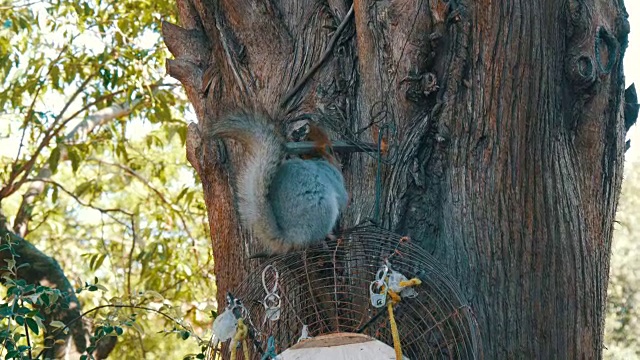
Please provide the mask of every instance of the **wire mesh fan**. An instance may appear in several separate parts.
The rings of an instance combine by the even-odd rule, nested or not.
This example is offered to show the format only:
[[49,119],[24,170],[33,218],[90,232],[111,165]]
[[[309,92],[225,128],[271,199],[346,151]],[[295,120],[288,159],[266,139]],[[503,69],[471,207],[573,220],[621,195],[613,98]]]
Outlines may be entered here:
[[[371,305],[369,287],[386,258],[393,269],[409,278],[418,277],[423,283],[415,288],[417,297],[403,298],[394,310],[403,355],[412,360],[427,359],[472,359],[481,358],[477,324],[469,306],[463,299],[456,285],[431,256],[417,245],[394,233],[372,226],[356,227],[341,234],[333,241],[329,241],[327,247],[286,254],[271,258],[264,265],[268,270],[250,275],[232,294],[240,299],[247,310],[253,337],[250,353],[253,359],[260,359],[267,346],[267,339],[273,335],[279,353],[297,343],[305,325],[310,336],[342,332],[366,334],[392,346],[393,342],[386,307],[377,308]],[[280,300],[279,316],[276,322],[267,318],[265,297],[270,290],[275,290]],[[229,358],[229,341],[209,354],[212,359]]]

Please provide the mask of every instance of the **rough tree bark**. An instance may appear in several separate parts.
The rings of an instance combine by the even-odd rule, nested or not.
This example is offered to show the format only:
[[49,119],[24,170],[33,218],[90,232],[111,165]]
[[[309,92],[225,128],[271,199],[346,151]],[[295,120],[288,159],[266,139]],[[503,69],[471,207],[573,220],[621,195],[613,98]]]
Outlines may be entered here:
[[[396,162],[383,166],[381,224],[418,241],[438,258],[459,281],[479,320],[485,358],[598,358],[602,356],[604,313],[613,223],[622,175],[624,144],[622,61],[629,27],[623,1],[586,0],[484,1],[455,0],[393,1],[353,1],[354,16],[340,37],[329,61],[283,106],[279,106],[287,93],[319,59],[352,4],[338,0],[295,1],[177,0],[181,25],[163,24],[164,40],[175,58],[167,63],[168,73],[182,82],[200,120],[190,127],[187,155],[202,179],[209,216],[218,282],[218,301],[222,304],[225,291],[238,284],[252,265],[244,258],[250,245],[240,232],[235,218],[225,148],[205,137],[209,124],[225,113],[240,108],[258,108],[284,123],[303,114],[321,119],[338,139],[375,140],[385,123],[396,127],[386,139],[394,150]],[[375,161],[362,154],[342,157],[352,201],[343,226],[351,226],[375,213]]]

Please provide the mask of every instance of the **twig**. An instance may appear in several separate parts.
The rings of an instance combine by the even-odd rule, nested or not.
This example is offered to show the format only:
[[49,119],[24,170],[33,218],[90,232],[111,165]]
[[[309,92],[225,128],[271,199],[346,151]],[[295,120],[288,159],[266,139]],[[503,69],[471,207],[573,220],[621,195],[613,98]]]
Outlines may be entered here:
[[42,215],[42,220],[32,228],[30,229],[26,229],[26,231],[24,235],[20,235],[24,238],[26,238],[28,234],[29,234],[35,231],[47,222],[51,213],[52,212],[48,211]]
[[167,200],[165,196],[158,190],[151,185],[149,181],[130,168],[121,164],[107,162],[105,161],[93,158],[90,158],[86,160],[98,162],[102,164],[119,168],[126,172],[128,174],[137,179],[146,187],[154,193],[179,219],[183,226],[184,230],[193,243],[195,243],[195,239],[192,235],[186,223],[186,221],[180,210],[175,208],[173,204]]
[[127,91],[127,89],[123,89],[123,90],[116,91],[108,94],[106,94],[97,98],[92,102],[87,104],[65,119],[65,121],[76,118],[78,115],[87,110],[91,107],[94,106],[103,101],[111,99],[116,96]]
[[[124,105],[124,106],[115,104],[97,111],[93,114],[88,116],[65,135],[64,139],[64,143],[71,143],[79,133],[84,136],[93,131],[96,127],[114,119],[127,114],[140,104],[143,96],[139,98]],[[26,192],[14,221],[14,228],[18,232],[22,228],[26,229],[30,219],[26,211],[37,195],[41,193],[42,189],[38,187],[31,186]],[[75,118],[83,112],[103,101],[112,99],[114,97],[127,91],[128,90],[120,90],[97,97],[94,101],[86,105],[64,120],[65,124],[70,120]],[[50,178],[51,174],[48,164],[45,164],[38,172],[37,178]],[[156,89],[166,86],[173,87],[174,85],[157,82],[150,85],[151,88]],[[66,159],[67,155],[64,147],[60,157]],[[104,112],[110,109],[117,109],[110,112]],[[27,235],[24,232],[22,236]]]
[[127,284],[127,291],[129,296],[131,296],[131,278],[133,258],[133,255],[136,243],[136,236],[135,221],[135,217],[131,216],[132,241],[131,248],[128,255],[128,261]]
[[353,15],[354,8],[353,3],[348,12],[334,33],[326,49],[317,62],[306,72],[302,78],[284,97],[280,104],[280,108],[284,108],[289,101],[308,81],[322,66],[333,52],[333,49],[340,35],[345,28],[348,22]]
[[119,208],[102,208],[83,201],[77,196],[70,191],[65,188],[59,183],[55,181],[47,179],[32,179],[31,181],[41,181],[46,183],[51,184],[57,187],[65,193],[70,196],[75,200],[81,205],[97,210],[104,213],[114,212],[118,212],[124,214],[128,216],[133,216],[134,214]]
[[99,71],[95,71],[86,78],[80,85],[69,99],[65,105],[59,113],[54,120],[52,127],[59,121],[60,121],[65,113],[69,108],[73,102],[82,92],[93,78],[99,74]]
[[[334,152],[342,152],[346,153],[359,152],[378,152],[377,145],[373,143],[365,143],[355,144],[350,142],[340,141],[332,141],[332,147]],[[300,142],[290,142],[285,144],[287,153],[296,155],[312,153],[313,151],[317,151],[317,146],[314,142],[306,141],[302,141]]]
[[[184,326],[181,322],[167,314],[159,310],[147,307],[135,305],[115,304],[105,304],[86,311],[77,317],[72,320],[63,327],[57,328],[51,332],[51,336],[55,335],[69,328],[72,324],[86,316],[86,315],[104,308],[126,308],[143,310],[153,312],[158,314],[164,317],[177,324],[185,330],[190,333],[200,341],[201,341],[200,337],[196,334],[193,334],[191,330]],[[46,349],[43,349],[37,356],[38,359]]]
[[32,1],[34,2],[29,2],[22,4],[16,4],[9,6],[4,6],[0,7],[0,10],[13,10],[17,8],[27,7],[33,5],[45,2],[43,1]]
[[87,207],[91,208],[105,214],[113,220],[123,226],[128,227],[130,226],[119,219],[108,213],[114,212],[118,212],[126,215],[130,217],[135,215],[119,208],[102,208],[83,201],[77,196],[70,191],[66,189],[63,185],[55,181],[47,179],[28,179],[28,181],[38,181],[47,183],[55,186],[71,197],[77,202],[81,205]]
[[[19,189],[20,186],[27,181],[30,172],[38,157],[41,152],[49,143],[54,136],[62,130],[62,128],[72,119],[68,119],[57,125],[68,108],[75,99],[84,89],[92,78],[99,73],[95,72],[87,77],[72,96],[70,98],[61,111],[54,120],[50,128],[45,131],[45,136],[25,165],[20,167],[18,170],[12,172],[4,187],[0,191],[0,199],[9,196]],[[23,172],[22,178],[15,183],[15,179]]]
[[[104,215],[103,217],[101,213],[100,219],[101,223],[100,230],[100,238],[101,244],[105,254],[109,254],[109,251],[106,243],[105,234],[105,224]],[[113,275],[114,274],[114,278],[117,287],[120,288],[120,284],[121,285],[119,276],[117,276],[118,272],[116,271],[116,267],[113,261],[111,256],[106,256],[106,257],[111,265]]]
[[[31,115],[33,114],[33,110],[38,99],[39,93],[47,82],[41,82],[40,86],[36,90],[33,96],[33,98],[28,110],[27,110],[23,125],[23,131],[18,150],[16,155],[15,164],[19,159],[19,158],[23,144],[24,137],[27,129],[27,124]],[[59,61],[64,53],[68,49],[69,45],[63,46],[55,59],[52,60],[48,67],[46,77],[50,74],[54,66],[56,66]],[[39,78],[41,74],[39,73],[35,78]]]
[[[28,349],[29,359],[33,359],[32,352],[32,348],[29,333],[29,328],[25,317],[24,329],[25,327],[25,335],[27,343]],[[21,300],[21,306],[24,306],[23,300]]]
[[[72,119],[76,117],[83,112],[103,101],[111,99],[116,96],[128,91],[128,89],[125,89],[117,91],[107,94],[106,94],[97,98],[92,102],[87,104],[81,108],[73,114],[68,117],[65,121]],[[172,84],[156,83],[158,84],[145,85],[146,87],[154,90],[161,87],[165,86],[169,86],[171,88],[176,86]]]

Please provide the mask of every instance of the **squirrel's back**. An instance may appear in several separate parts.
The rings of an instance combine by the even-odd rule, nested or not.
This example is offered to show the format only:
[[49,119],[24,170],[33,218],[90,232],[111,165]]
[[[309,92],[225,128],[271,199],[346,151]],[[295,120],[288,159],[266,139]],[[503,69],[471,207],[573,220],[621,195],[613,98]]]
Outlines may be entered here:
[[343,176],[337,168],[327,161],[323,160],[309,160],[293,159],[284,162],[279,168],[272,182],[268,196],[274,212],[276,221],[281,231],[284,248],[303,248],[322,240],[331,232],[340,214],[347,205],[347,194],[344,184]]
[[319,152],[322,157],[329,157],[331,163],[323,159],[309,160],[293,159],[285,161],[284,140],[275,130],[265,117],[258,115],[240,114],[227,117],[213,123],[211,132],[213,136],[231,138],[241,143],[246,152],[246,160],[238,173],[237,182],[238,211],[244,225],[252,229],[255,235],[269,247],[271,253],[278,253],[305,248],[314,243],[322,240],[331,233],[340,213],[347,205],[347,195],[342,174],[335,165],[335,159],[322,148]]

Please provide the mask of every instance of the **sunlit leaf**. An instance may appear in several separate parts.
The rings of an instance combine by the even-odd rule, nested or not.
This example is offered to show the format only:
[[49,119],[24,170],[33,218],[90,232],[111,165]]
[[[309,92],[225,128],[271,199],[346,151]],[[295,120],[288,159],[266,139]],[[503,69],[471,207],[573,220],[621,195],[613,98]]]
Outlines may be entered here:
[[48,162],[50,170],[55,174],[57,170],[61,154],[60,147],[56,146],[51,152]]
[[64,323],[60,321],[54,320],[55,321],[51,321],[51,323],[49,325],[55,328],[60,328],[65,327],[65,325]]
[[90,188],[92,185],[92,181],[86,181],[77,186],[75,190],[74,189],[74,194],[79,197],[86,193]]

